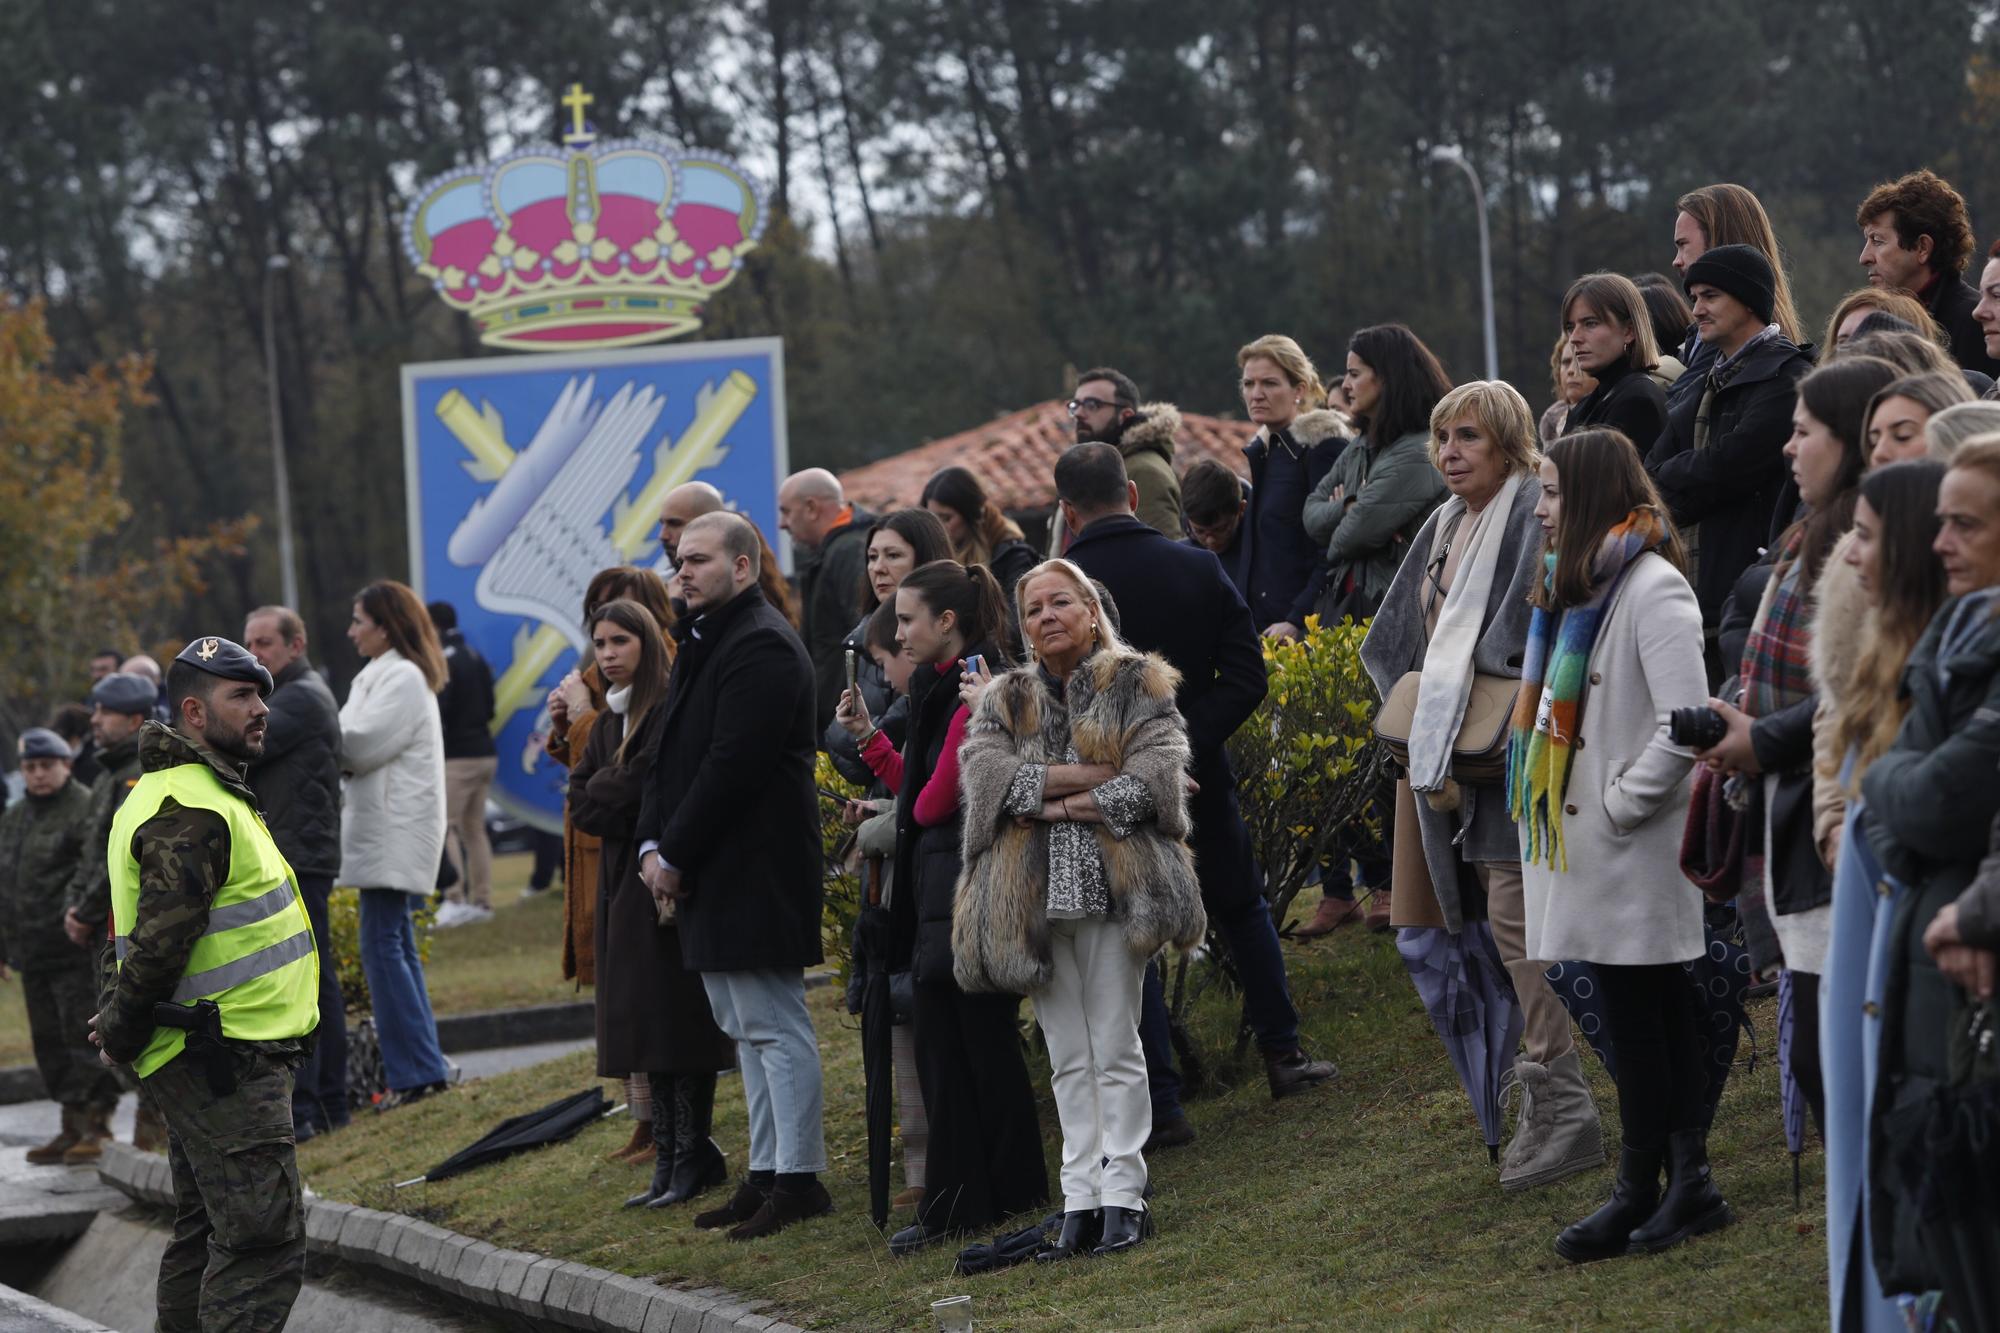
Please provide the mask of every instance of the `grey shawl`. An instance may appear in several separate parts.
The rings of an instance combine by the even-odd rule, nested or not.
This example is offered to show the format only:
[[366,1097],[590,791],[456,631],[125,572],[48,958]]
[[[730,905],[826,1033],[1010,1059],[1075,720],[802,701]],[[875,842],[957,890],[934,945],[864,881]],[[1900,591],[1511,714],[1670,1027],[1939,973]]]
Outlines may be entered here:
[[1206,934],[1206,922],[1187,838],[1190,828],[1185,780],[1190,751],[1174,696],[1178,673],[1156,655],[1102,650],[1074,671],[1065,685],[1069,727],[1061,726],[1061,710],[1047,707],[1047,688],[1032,664],[1010,671],[986,690],[968,723],[959,756],[963,870],[955,894],[952,942],[956,980],[965,991],[1031,994],[1046,985],[1054,970],[1046,903],[1049,862],[1049,825],[1036,821],[1022,828],[1006,810],[1008,794],[1022,765],[1061,763],[1072,745],[1083,763],[1106,763],[1146,784],[1156,816],[1121,839],[1104,826],[1093,826],[1111,899],[1110,919],[1120,922],[1133,956],[1145,959],[1167,945],[1190,949]]
[[[1519,861],[1518,827],[1509,814],[1503,784],[1463,786],[1458,811],[1437,811],[1420,799],[1416,803],[1427,868],[1443,917],[1454,934],[1463,927],[1463,910],[1459,892],[1459,866],[1466,863]],[[1519,679],[1532,608],[1527,600],[1541,571],[1541,533],[1534,512],[1540,481],[1532,473],[1519,478],[1509,526],[1503,537],[1483,625],[1472,655],[1472,669],[1477,673]],[[1407,671],[1422,669],[1428,638],[1423,608],[1426,572],[1443,510],[1438,511],[1419,530],[1386,593],[1362,648],[1362,661],[1378,694],[1385,695]]]

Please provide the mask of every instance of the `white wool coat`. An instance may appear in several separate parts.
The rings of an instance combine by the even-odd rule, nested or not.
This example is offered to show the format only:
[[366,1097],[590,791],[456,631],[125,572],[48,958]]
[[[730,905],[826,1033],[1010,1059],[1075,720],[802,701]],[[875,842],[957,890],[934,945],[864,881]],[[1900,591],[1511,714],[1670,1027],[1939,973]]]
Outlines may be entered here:
[[340,884],[360,888],[390,888],[424,896],[434,892],[446,831],[445,782],[442,728],[436,697],[419,666],[391,648],[368,663],[356,677],[341,712],[341,765],[345,776],[342,806]]
[[1589,687],[1563,808],[1567,871],[1523,859],[1527,957],[1552,962],[1571,960],[1628,965],[1675,963],[1697,958],[1705,948],[1702,895],[1680,870],[1680,851],[1691,791],[1692,753],[1667,739],[1668,714],[1675,708],[1707,705],[1700,608],[1686,579],[1657,552],[1635,560],[1594,645],[1589,664]]

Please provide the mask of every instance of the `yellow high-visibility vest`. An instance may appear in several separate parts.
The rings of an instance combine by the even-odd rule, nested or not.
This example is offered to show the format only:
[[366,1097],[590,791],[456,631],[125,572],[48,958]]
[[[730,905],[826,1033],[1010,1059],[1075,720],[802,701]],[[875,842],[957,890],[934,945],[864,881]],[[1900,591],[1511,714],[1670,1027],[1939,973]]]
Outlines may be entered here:
[[[181,805],[213,811],[227,822],[230,842],[229,876],[213,899],[205,932],[196,942],[172,1001],[190,1006],[202,998],[216,1001],[225,1037],[263,1041],[296,1038],[311,1032],[318,1023],[319,964],[310,922],[293,873],[256,808],[224,785],[207,763],[193,762],[144,774],[114,818],[108,855],[117,960],[121,970],[139,906],[140,870],[132,845],[135,831],[154,816],[169,796]],[[161,1025],[132,1067],[142,1078],[155,1072],[183,1051],[187,1034],[180,1029]]]

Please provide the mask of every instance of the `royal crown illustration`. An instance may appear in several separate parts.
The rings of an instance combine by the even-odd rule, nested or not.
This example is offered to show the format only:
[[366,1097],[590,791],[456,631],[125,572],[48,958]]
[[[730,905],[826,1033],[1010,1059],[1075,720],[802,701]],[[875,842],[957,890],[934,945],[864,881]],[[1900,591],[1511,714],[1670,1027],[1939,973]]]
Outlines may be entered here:
[[404,219],[404,245],[419,274],[432,280],[443,300],[475,318],[482,342],[526,351],[625,346],[668,338],[699,328],[704,302],[732,281],[764,229],[767,194],[723,155],[631,138],[599,142],[582,115],[592,97],[574,84],[562,101],[573,123],[562,148],[540,145],[524,147],[483,168],[461,167],[420,188]]

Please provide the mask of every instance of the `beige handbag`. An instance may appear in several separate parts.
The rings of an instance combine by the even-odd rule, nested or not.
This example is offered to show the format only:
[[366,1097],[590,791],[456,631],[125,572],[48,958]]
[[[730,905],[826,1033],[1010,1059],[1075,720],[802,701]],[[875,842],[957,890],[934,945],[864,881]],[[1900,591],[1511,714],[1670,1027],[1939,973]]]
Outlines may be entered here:
[[[1519,679],[1475,673],[1451,757],[1450,776],[1461,783],[1490,784],[1505,780],[1510,723],[1521,684]],[[1400,765],[1408,769],[1410,740],[1421,683],[1421,671],[1411,671],[1401,677],[1386,696],[1374,720],[1374,731]]]

